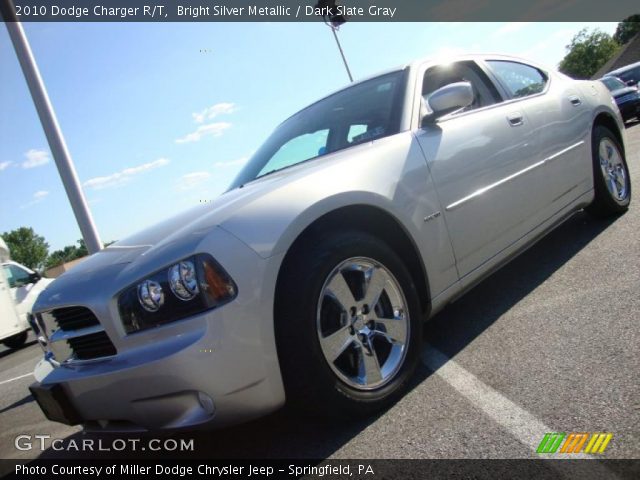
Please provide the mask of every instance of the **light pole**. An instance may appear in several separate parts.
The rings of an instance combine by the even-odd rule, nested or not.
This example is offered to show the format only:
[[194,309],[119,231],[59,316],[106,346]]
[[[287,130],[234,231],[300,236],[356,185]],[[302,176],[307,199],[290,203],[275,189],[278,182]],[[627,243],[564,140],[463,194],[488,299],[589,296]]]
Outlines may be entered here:
[[348,17],[337,13],[336,4],[336,0],[319,0],[315,7],[316,9],[320,9],[324,22],[331,29],[344,65],[351,83],[353,83],[353,78],[337,34],[337,31],[340,25],[346,23]]
[[89,254],[94,253],[104,248],[101,241],[82,190],[77,174],[55,114],[26,36],[21,24],[17,19],[14,6],[11,0],[0,0],[0,10],[27,83],[51,151]]
[[329,28],[330,27],[332,31],[337,45],[343,61],[346,70],[350,80],[353,84],[353,78],[350,70],[345,56],[342,48],[338,38],[337,31],[338,27],[334,26],[331,24],[329,24]]

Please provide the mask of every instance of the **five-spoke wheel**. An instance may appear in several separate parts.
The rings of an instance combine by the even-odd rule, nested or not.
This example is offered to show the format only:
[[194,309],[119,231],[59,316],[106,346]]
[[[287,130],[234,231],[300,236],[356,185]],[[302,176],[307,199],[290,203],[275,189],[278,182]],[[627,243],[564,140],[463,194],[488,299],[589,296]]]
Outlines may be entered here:
[[365,390],[379,387],[392,378],[401,365],[405,355],[410,326],[406,302],[400,286],[394,276],[385,266],[369,258],[358,257],[344,260],[329,275],[318,300],[317,321],[317,331],[323,353],[330,367],[340,379],[352,387]]
[[625,212],[628,208],[631,197],[631,189],[630,178],[623,148],[615,135],[606,127],[599,125],[594,127],[592,138],[592,152],[594,189],[595,193],[593,202],[588,208],[589,212],[597,216],[604,217]]
[[422,314],[414,279],[402,259],[381,239],[360,231],[328,231],[310,241],[301,241],[286,258],[276,293],[276,342],[288,403],[314,414],[354,417],[368,415],[396,401],[406,388],[417,363],[421,345]]

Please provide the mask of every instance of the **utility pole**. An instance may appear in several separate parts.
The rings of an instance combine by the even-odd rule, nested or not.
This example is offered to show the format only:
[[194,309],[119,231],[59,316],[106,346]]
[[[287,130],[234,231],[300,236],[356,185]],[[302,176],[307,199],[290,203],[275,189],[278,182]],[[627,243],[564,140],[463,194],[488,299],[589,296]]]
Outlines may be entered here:
[[0,0],[0,10],[27,83],[49,145],[52,154],[85,243],[90,254],[97,252],[103,248],[101,241],[82,190],[80,182],[45,87],[22,25],[17,19],[14,6],[11,0]]

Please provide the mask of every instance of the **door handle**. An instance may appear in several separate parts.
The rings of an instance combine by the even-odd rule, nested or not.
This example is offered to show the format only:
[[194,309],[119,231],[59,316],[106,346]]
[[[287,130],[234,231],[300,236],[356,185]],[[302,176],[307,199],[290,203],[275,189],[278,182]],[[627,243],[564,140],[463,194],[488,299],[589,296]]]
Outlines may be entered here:
[[572,105],[577,107],[578,106],[582,104],[582,102],[580,98],[576,96],[571,96],[570,95],[569,100]]
[[508,123],[509,121],[510,126],[514,127],[523,125],[524,121],[523,113],[519,112],[515,112],[510,114],[507,116]]

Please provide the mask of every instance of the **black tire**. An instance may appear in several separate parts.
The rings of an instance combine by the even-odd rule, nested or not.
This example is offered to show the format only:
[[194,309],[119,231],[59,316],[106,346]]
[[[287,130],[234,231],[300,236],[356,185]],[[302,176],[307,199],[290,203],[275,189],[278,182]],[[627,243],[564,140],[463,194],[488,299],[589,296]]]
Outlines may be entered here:
[[[339,418],[370,415],[394,403],[404,392],[416,367],[421,347],[422,333],[422,321],[419,299],[412,277],[403,262],[384,242],[368,234],[354,231],[327,235],[312,242],[307,242],[290,252],[280,274],[275,301],[275,329],[278,354],[287,397],[287,405],[307,413]],[[403,360],[398,360],[397,366],[386,382],[378,387],[366,390],[355,388],[339,377],[323,353],[320,338],[321,313],[318,307],[326,283],[342,262],[355,257],[374,260],[396,283],[395,296],[404,300],[409,319],[401,324],[409,326],[403,335],[406,340]],[[357,349],[353,344],[354,351],[344,353],[350,355],[362,355],[366,348]],[[380,357],[376,354],[376,365],[385,365],[391,354],[380,363]],[[387,293],[386,288],[374,308],[382,308],[380,304]],[[341,317],[348,324],[356,317]],[[357,330],[349,331],[357,336]],[[364,358],[360,356],[360,361],[364,365]]]
[[18,349],[22,347],[26,342],[28,335],[28,331],[25,331],[18,334],[5,339],[1,342],[7,347],[13,349]]
[[[594,179],[594,184],[595,196],[593,201],[586,210],[591,214],[598,217],[607,217],[621,214],[627,211],[631,198],[631,185],[629,172],[623,148],[614,134],[606,127],[599,125],[594,128],[592,135],[592,163]],[[607,185],[603,171],[607,166],[601,167],[601,160],[600,149],[603,144],[606,151],[613,152],[614,147],[620,159],[619,168],[623,170],[624,179],[620,183],[625,185],[624,190],[620,189],[615,190],[622,195],[614,194]]]

